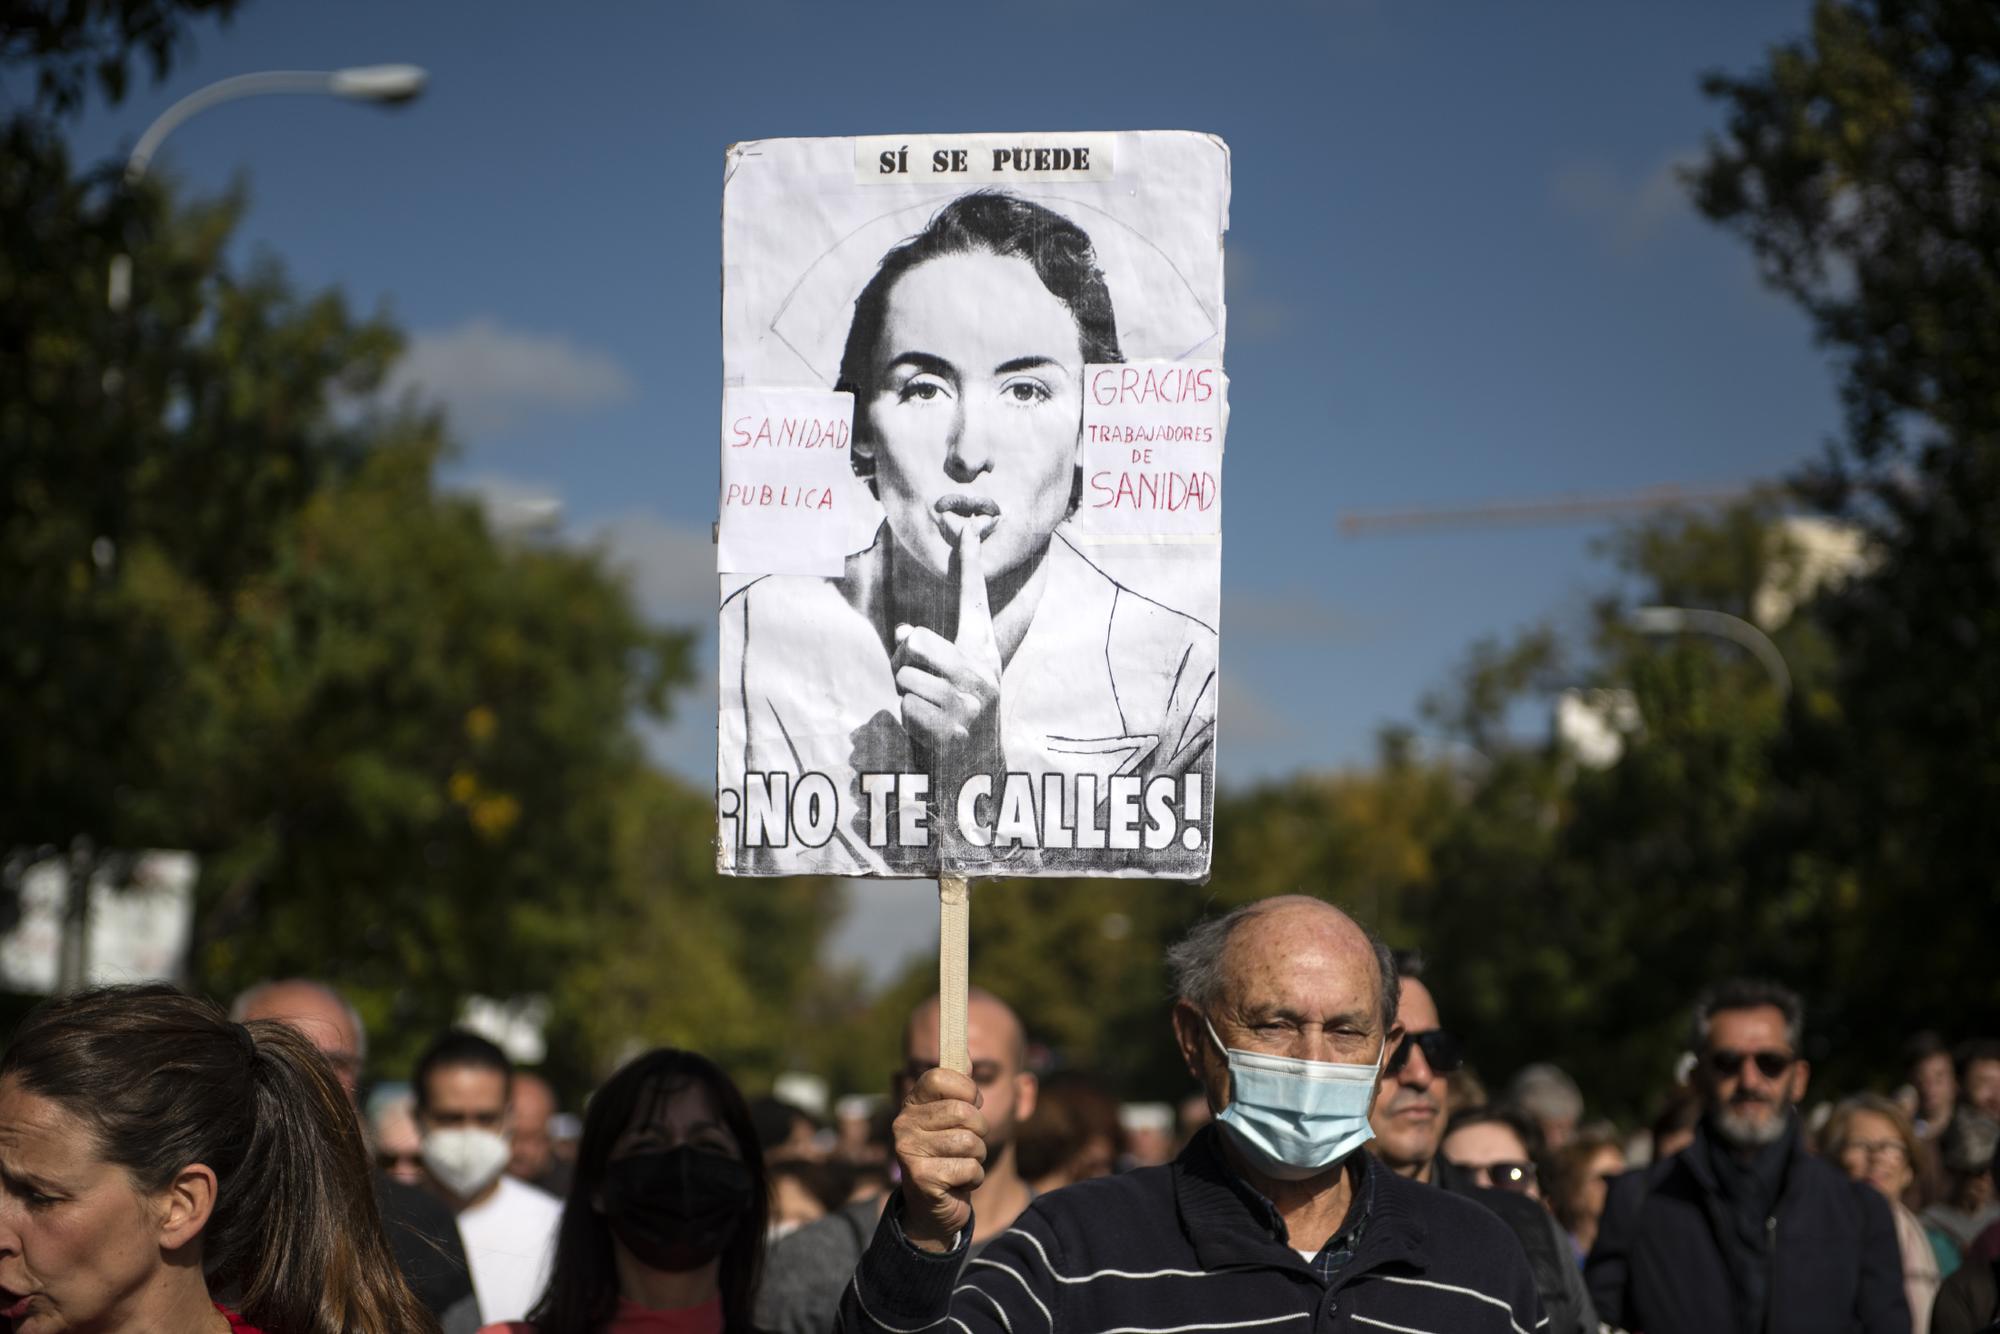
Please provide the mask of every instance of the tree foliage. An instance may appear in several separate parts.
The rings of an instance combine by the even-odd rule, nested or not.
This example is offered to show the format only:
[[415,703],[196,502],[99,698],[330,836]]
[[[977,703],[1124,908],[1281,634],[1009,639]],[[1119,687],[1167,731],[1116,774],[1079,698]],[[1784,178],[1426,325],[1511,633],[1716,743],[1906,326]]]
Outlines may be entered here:
[[2000,537],[2000,11],[1976,0],[1820,0],[1806,38],[1775,50],[1766,66],[1745,79],[1711,78],[1730,120],[1693,179],[1702,208],[1750,242],[1767,281],[1799,302],[1840,364],[1847,436],[1811,480],[1814,496],[1868,528],[1881,559],[1873,572],[1826,599],[1819,611],[1837,667],[1826,707],[1805,714],[1778,762],[1799,803],[1792,832],[1799,860],[1814,862],[1838,887],[1854,928],[1828,962],[1839,1030],[1854,1041],[1884,1045],[1912,1018],[1951,1028],[2000,1023],[2000,981],[1975,951],[1939,949],[1940,935],[1989,940],[2000,923],[1994,868],[2000,859]]
[[[1729,643],[1693,636],[1665,640],[1638,635],[1626,622],[1630,606],[1660,603],[1748,613],[1758,586],[1786,577],[1795,562],[1765,505],[1751,503],[1712,517],[1671,514],[1626,531],[1604,547],[1622,570],[1624,591],[1599,603],[1588,643],[1565,643],[1545,626],[1472,651],[1459,683],[1432,702],[1433,721],[1480,747],[1465,790],[1435,846],[1432,877],[1412,893],[1406,908],[1434,965],[1428,978],[1448,1025],[1465,1034],[1474,1064],[1491,1079],[1540,1058],[1571,1068],[1599,1107],[1636,1116],[1666,1080],[1689,1001],[1702,986],[1729,972],[1775,970],[1794,904],[1773,885],[1758,846],[1776,794],[1770,752],[1785,710],[1762,666]],[[1526,702],[1548,720],[1556,689],[1568,683],[1628,693],[1638,721],[1616,762],[1600,769],[1581,764],[1551,733],[1525,736],[1505,723]],[[1788,648],[1810,634],[1796,623],[1778,634]]]
[[[204,856],[196,969],[217,992],[281,971],[325,974],[355,990],[395,1064],[469,992],[551,995],[556,1074],[581,1086],[642,1043],[695,1044],[756,1086],[785,1066],[817,1069],[841,1089],[882,1089],[905,1012],[935,985],[927,960],[879,995],[816,961],[840,898],[820,881],[721,881],[713,871],[709,798],[646,769],[629,726],[688,680],[688,637],[647,627],[597,556],[498,539],[474,506],[436,490],[445,423],[375,394],[401,344],[387,320],[355,316],[336,293],[295,294],[276,265],[228,260],[240,197],[182,206],[71,162],[52,126],[91,92],[121,96],[137,60],[163,72],[203,16],[228,17],[235,0],[94,0],[13,6],[0,33],[0,65],[38,80],[0,153],[0,847],[193,845]],[[1795,490],[1712,515],[1664,515],[1602,545],[1616,572],[1583,635],[1542,627],[1479,644],[1422,714],[1441,751],[1392,731],[1373,767],[1221,794],[1210,886],[1081,881],[993,882],[975,894],[973,977],[1011,1000],[1056,1064],[1093,1069],[1126,1096],[1171,1097],[1187,1087],[1168,1034],[1163,947],[1201,917],[1274,892],[1313,892],[1429,954],[1443,1015],[1490,1079],[1535,1058],[1563,1061],[1600,1109],[1636,1116],[1665,1083],[1691,997],[1724,973],[1770,972],[1808,993],[1814,1059],[1836,1087],[1879,1079],[1908,1028],[1989,1031],[2000,1022],[2000,981],[1979,948],[2000,925],[2000,163],[2000,10],[1976,0],[1818,0],[1807,32],[1748,73],[1706,81],[1726,120],[1688,180],[1703,211],[1748,243],[1767,282],[1802,305],[1838,368],[1846,432]],[[1795,683],[1782,698],[1757,660],[1724,641],[1636,634],[1626,612],[1653,602],[1758,617],[1760,589],[1801,583],[1808,565],[1774,518],[1800,499],[1867,532],[1868,568],[1801,599],[1771,630]],[[1615,763],[1594,769],[1524,724],[1569,685],[1628,692],[1637,721]],[[104,276],[115,254],[133,256],[134,303],[120,316],[105,308]]]
[[93,86],[108,102],[118,103],[130,88],[133,63],[143,58],[155,82],[163,79],[189,43],[194,19],[206,15],[227,22],[241,0],[9,0],[0,27],[0,68],[33,71],[33,108],[50,116],[72,113],[81,107]]
[[[651,629],[599,554],[498,538],[474,503],[436,490],[434,466],[447,448],[442,419],[376,393],[401,341],[385,318],[356,318],[337,293],[294,294],[274,260],[232,263],[228,246],[241,198],[177,208],[152,188],[127,193],[108,170],[77,173],[46,121],[16,117],[0,167],[0,356],[8,389],[0,397],[0,619],[9,626],[0,672],[0,847],[190,847],[203,856],[193,968],[199,985],[222,995],[261,977],[306,971],[347,985],[397,1050],[452,1016],[462,995],[550,990],[599,938],[578,925],[642,889],[618,847],[627,790],[648,783],[632,722],[664,715],[670,691],[688,680],[688,634]],[[120,315],[106,309],[103,275],[115,253],[133,256],[134,302]]]
[[[35,95],[8,116],[0,172],[0,616],[0,849],[16,870],[36,851],[182,846],[202,855],[192,966],[196,986],[221,996],[272,975],[311,974],[340,984],[371,1021],[379,1072],[393,1076],[467,995],[547,994],[553,1004],[551,1074],[585,1088],[637,1045],[670,1041],[702,1048],[754,1082],[804,1057],[817,1005],[854,1007],[855,979],[823,976],[814,962],[839,896],[822,882],[726,883],[714,874],[709,800],[645,765],[634,721],[665,718],[671,694],[689,682],[691,633],[648,626],[603,554],[496,534],[473,501],[438,491],[434,473],[450,449],[443,417],[379,392],[403,342],[387,318],[356,316],[337,292],[295,293],[275,259],[231,257],[244,195],[181,204],[154,183],[128,189],[115,162],[78,169],[57,128],[93,91],[119,101],[139,60],[164,76],[203,17],[229,17],[236,0],[31,2],[10,7],[0,34],[0,66],[35,78]],[[129,309],[109,310],[105,277],[121,254],[135,275]]]
[[[575,1083],[593,1085],[634,1050],[661,1044],[695,1048],[721,1063],[745,1088],[761,1088],[783,1069],[828,1067],[824,1035],[860,1008],[857,981],[826,978],[816,956],[842,905],[833,882],[801,877],[753,881],[721,877],[715,870],[713,797],[657,773],[634,774],[616,797],[611,844],[612,876],[585,911],[545,927],[570,939],[575,963],[565,971],[551,997],[559,1020],[558,1035]],[[881,1071],[874,1078],[855,1087],[879,1088]]]

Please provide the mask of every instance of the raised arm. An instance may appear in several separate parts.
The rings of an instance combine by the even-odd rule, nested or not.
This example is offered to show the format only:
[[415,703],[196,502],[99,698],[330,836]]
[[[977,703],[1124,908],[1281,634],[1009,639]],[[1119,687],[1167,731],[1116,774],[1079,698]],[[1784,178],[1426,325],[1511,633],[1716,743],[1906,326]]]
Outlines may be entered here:
[[917,1084],[894,1124],[894,1144],[903,1179],[841,1299],[837,1328],[847,1334],[1039,1334],[1053,1334],[1055,1301],[1048,1268],[1024,1263],[1031,1229],[1041,1228],[1032,1214],[993,1242],[972,1266],[965,1266],[974,1224],[969,1196],[983,1178],[984,1126],[976,1085],[964,1074],[932,1069]]

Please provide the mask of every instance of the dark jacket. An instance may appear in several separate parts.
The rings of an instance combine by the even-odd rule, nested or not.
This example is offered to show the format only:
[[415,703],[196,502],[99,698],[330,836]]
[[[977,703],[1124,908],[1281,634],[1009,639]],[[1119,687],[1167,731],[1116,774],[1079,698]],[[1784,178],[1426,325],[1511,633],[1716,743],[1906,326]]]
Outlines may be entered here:
[[1967,1262],[1943,1282],[1933,1309],[1930,1330],[1932,1334],[1981,1334],[2000,1325],[2000,1261]]
[[[1651,1334],[1725,1334],[1738,1329],[1742,1297],[1730,1264],[1737,1245],[1708,1153],[1708,1131],[1704,1125],[1688,1150],[1611,1182],[1597,1240],[1586,1265],[1586,1281],[1602,1321]],[[1911,1319],[1904,1293],[1900,1255],[1889,1205],[1875,1190],[1805,1152],[1793,1126],[1776,1205],[1766,1221],[1767,1253],[1761,1258],[1763,1285],[1769,1294],[1760,1334],[1911,1334]]]
[[1549,1321],[1546,1334],[1597,1334],[1599,1322],[1577,1264],[1567,1235],[1548,1208],[1525,1195],[1476,1186],[1468,1177],[1441,1157],[1432,1162],[1432,1180],[1438,1187],[1477,1202],[1504,1221],[1522,1245]]
[[1379,1334],[1384,1330],[1449,1331],[1453,1334],[1532,1334],[1545,1325],[1531,1275],[1516,1239],[1491,1213],[1447,1193],[1397,1177],[1360,1152],[1356,1167],[1373,1178],[1356,1186],[1370,1202],[1356,1250],[1328,1283],[1291,1246],[1271,1205],[1238,1178],[1215,1149],[1213,1126],[1200,1131],[1174,1164],[1078,1183],[1040,1197],[976,1259],[965,1264],[963,1237],[958,1251],[935,1256],[918,1250],[901,1234],[901,1195],[893,1196],[874,1240],[840,1301],[840,1329],[849,1334],[1067,1334],[1175,1334],[1200,1327],[1249,1334]]
[[379,1172],[374,1177],[377,1203],[389,1248],[408,1285],[423,1304],[442,1320],[446,1312],[473,1295],[467,1259],[452,1210],[427,1191],[396,1181]]

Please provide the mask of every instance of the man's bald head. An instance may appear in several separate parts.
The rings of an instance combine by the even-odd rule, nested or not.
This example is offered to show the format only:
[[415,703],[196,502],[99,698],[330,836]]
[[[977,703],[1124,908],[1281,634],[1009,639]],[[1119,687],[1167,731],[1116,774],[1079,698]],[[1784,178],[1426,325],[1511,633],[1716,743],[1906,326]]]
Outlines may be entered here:
[[[1027,1070],[1027,1041],[1024,1026],[1010,1006],[988,991],[975,987],[969,989],[966,1022],[967,1050],[973,1079],[980,1087],[987,1126],[988,1168],[989,1177],[1003,1157],[1011,1164],[1012,1138],[1016,1124],[1034,1113],[1038,1091],[1037,1078]],[[900,1100],[924,1071],[940,1065],[939,999],[934,995],[918,1005],[907,1022],[904,1037],[904,1065],[894,1095]]]
[[327,1060],[352,1099],[366,1053],[366,1034],[356,1011],[329,985],[310,979],[296,978],[261,983],[240,994],[232,1005],[231,1016],[235,1021],[272,1020],[285,1023],[308,1038]]
[[[1377,1084],[1400,1035],[1393,958],[1384,946],[1343,911],[1308,896],[1284,896],[1253,903],[1196,928],[1166,956],[1180,993],[1172,1014],[1175,1037],[1188,1070],[1202,1086],[1210,1109],[1229,1127],[1228,1110],[1237,1099],[1237,1052],[1332,1065],[1369,1068]],[[1312,1180],[1338,1170],[1338,1162],[1282,1160],[1286,1171],[1306,1170]],[[1244,1157],[1238,1169],[1253,1173],[1269,1169],[1269,1161]],[[1225,1152],[1241,1154],[1242,1146],[1225,1134]]]
[[[969,1046],[973,1045],[971,1035],[975,1027],[982,1030],[987,1039],[988,1059],[998,1059],[998,1048],[1004,1046],[1008,1063],[1015,1072],[1026,1068],[1027,1062],[1027,1040],[1024,1026],[1008,1003],[982,988],[972,986],[968,991],[967,1025]],[[922,1061],[927,1069],[938,1064],[940,1059],[939,1030],[940,1000],[935,994],[918,1005],[911,1013],[904,1032],[904,1054],[906,1063],[913,1065]]]
[[1192,929],[1185,938],[1167,951],[1166,958],[1179,998],[1207,1014],[1230,992],[1245,985],[1246,972],[1307,950],[1371,970],[1372,989],[1379,998],[1381,1030],[1386,1032],[1396,1024],[1399,998],[1393,955],[1382,941],[1337,907],[1306,895],[1282,895],[1250,903]]

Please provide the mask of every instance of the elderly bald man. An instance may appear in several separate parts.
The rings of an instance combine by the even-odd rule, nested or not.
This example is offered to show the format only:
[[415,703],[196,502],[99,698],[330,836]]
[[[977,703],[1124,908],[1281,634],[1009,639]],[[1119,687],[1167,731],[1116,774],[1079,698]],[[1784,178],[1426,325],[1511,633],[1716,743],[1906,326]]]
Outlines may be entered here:
[[978,1087],[955,1071],[931,1070],[917,1083],[894,1126],[903,1179],[841,1303],[841,1325],[852,1334],[896,1334],[949,1322],[966,1334],[1122,1332],[1148,1334],[1199,1328],[1334,1331],[1424,1330],[1534,1334],[1544,1319],[1525,1257],[1511,1231],[1478,1205],[1397,1177],[1358,1149],[1370,1138],[1369,1113],[1384,1063],[1400,1041],[1396,978],[1387,948],[1347,915],[1317,899],[1290,896],[1253,903],[1198,927],[1167,955],[1178,991],[1171,1022],[1181,1054],[1216,1116],[1172,1164],[1074,1185],[1039,1198],[959,1276],[969,1238],[980,1228],[971,1201],[982,1180],[984,1118]]

